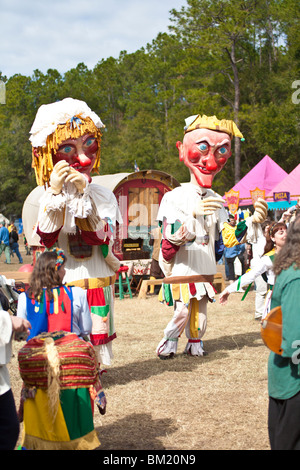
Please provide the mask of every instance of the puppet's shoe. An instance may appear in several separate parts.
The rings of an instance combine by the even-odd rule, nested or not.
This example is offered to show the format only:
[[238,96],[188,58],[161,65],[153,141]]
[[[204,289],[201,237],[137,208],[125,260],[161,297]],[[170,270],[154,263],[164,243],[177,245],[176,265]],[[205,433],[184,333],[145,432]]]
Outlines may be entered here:
[[171,353],[167,355],[163,355],[161,354],[157,356],[162,360],[166,360],[175,358],[174,357],[174,353]]
[[207,356],[208,354],[203,348],[203,344],[202,340],[189,340],[185,348],[184,353],[190,356],[196,356],[200,357]]

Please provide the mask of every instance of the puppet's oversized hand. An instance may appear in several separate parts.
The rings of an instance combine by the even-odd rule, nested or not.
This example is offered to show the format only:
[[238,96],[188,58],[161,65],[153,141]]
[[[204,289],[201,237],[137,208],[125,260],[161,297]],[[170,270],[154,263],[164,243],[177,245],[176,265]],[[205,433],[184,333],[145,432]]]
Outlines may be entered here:
[[259,197],[254,206],[255,210],[253,214],[252,219],[254,223],[262,223],[266,220],[267,216],[268,205],[266,201]]
[[51,191],[55,194],[59,194],[61,191],[66,178],[70,170],[69,164],[64,160],[62,160],[55,164],[55,165],[51,174],[50,179],[50,183]]
[[196,206],[193,212],[193,216],[195,217],[212,215],[215,211],[222,208],[225,201],[220,197],[209,197],[198,201]]
[[71,167],[68,175],[65,181],[66,181],[67,184],[69,182],[74,184],[78,192],[82,194],[84,191],[85,186],[86,188],[87,182],[85,176],[76,170],[72,168]]

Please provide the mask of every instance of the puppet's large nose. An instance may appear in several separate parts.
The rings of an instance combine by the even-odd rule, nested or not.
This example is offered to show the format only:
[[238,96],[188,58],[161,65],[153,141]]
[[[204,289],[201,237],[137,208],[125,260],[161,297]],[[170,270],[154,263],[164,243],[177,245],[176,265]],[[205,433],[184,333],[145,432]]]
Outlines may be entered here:
[[84,154],[85,153],[80,153],[77,158],[77,159],[82,167],[85,167],[90,165],[91,163],[91,159]]
[[215,158],[214,154],[211,152],[209,152],[207,156],[204,159],[205,165],[207,170],[209,171],[213,171],[217,170],[218,166],[216,161]]

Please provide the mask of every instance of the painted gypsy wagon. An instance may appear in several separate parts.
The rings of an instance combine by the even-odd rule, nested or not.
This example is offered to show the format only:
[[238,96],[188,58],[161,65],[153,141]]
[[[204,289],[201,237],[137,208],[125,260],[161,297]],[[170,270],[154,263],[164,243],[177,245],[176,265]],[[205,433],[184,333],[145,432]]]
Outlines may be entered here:
[[[115,241],[113,249],[115,255],[123,262],[135,260],[135,265],[138,266],[137,260],[141,260],[141,265],[144,266],[147,260],[151,259],[151,244],[150,246],[151,233],[157,226],[156,217],[160,202],[164,194],[181,184],[172,176],[164,172],[156,170],[143,170],[138,172],[128,173],[120,173],[109,175],[94,176],[91,182],[110,189],[116,196],[122,216],[123,223],[117,226],[117,230],[114,237]],[[33,248],[33,262],[43,249],[39,242],[39,237],[35,235],[33,229],[36,223],[39,205],[39,201],[45,190],[44,186],[38,186],[29,194],[24,204],[22,217],[24,229],[29,246]]]

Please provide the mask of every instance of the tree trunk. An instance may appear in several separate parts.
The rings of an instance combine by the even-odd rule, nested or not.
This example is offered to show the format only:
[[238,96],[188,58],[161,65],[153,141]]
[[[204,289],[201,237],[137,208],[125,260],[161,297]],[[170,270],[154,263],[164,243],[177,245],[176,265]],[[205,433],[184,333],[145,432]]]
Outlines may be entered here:
[[[234,121],[238,128],[239,126],[239,118],[240,96],[240,86],[239,79],[238,70],[235,57],[235,40],[233,39],[230,56],[234,79],[233,81],[234,85]],[[235,159],[235,184],[239,182],[241,178],[241,143],[239,138],[235,137],[234,145]]]

